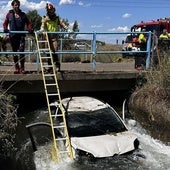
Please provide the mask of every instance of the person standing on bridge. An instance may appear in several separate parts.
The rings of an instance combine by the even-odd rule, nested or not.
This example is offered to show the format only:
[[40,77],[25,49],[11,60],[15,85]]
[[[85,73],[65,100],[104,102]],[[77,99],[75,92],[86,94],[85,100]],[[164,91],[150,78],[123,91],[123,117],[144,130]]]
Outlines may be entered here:
[[168,33],[167,29],[163,29],[163,32],[162,33],[159,37],[159,39],[169,39],[170,38],[170,34]]
[[167,52],[169,50],[170,46],[170,33],[168,33],[167,29],[163,29],[162,35],[161,33],[158,40],[158,46],[159,48],[161,53]]
[[[144,66],[145,68],[146,62],[146,53],[141,53],[136,55],[135,56],[135,69],[139,70],[143,69]],[[145,34],[143,32],[147,32],[146,31],[145,27],[144,29],[143,27],[142,32],[142,33],[139,34],[138,40],[140,51],[146,51],[147,49],[147,38]]]
[[[56,11],[54,6],[51,4],[47,3],[46,6],[46,15],[42,18],[42,22],[40,31],[43,32],[45,31],[50,32],[57,32],[62,28],[66,30],[69,28],[65,25],[65,24],[55,12]],[[58,69],[59,72],[60,70],[60,62],[57,54],[54,53],[57,51],[58,51],[58,34],[50,33],[52,34],[48,34],[49,39],[50,47],[53,53],[53,57],[54,61],[55,64]],[[48,64],[51,65],[50,61],[48,61]]]
[[[14,0],[11,2],[11,6],[14,8],[11,10],[10,9],[6,16],[5,20],[3,24],[4,32],[7,33],[11,31],[24,31],[25,27],[26,24],[27,26],[27,28],[30,33],[32,33],[33,32],[32,25],[29,20],[26,14],[20,10],[20,1],[18,0]],[[24,52],[25,46],[25,34],[17,33],[10,33],[10,39],[11,45],[13,52]],[[24,75],[25,71],[25,59],[24,54],[20,54],[20,61],[17,54],[14,54],[13,57],[15,65],[15,69],[14,73],[16,74],[23,73]],[[9,31],[8,28],[8,24],[9,26]],[[19,64],[19,60],[20,62],[20,67]]]

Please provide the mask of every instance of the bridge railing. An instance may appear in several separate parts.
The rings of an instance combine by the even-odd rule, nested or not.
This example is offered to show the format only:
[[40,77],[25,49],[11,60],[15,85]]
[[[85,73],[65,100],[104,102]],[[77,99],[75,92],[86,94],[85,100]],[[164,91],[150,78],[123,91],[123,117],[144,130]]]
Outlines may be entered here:
[[[96,32],[76,32],[72,33],[68,32],[49,32],[49,34],[58,34],[59,36],[59,48],[57,52],[54,52],[60,56],[60,62],[62,62],[63,55],[68,55],[66,54],[72,55],[76,54],[86,55],[90,55],[90,60],[93,64],[93,69],[95,69],[96,65],[96,56],[100,54],[125,54],[130,52],[128,51],[122,51],[122,49],[121,48],[112,50],[106,50],[102,49],[102,51],[99,47],[99,44],[102,43],[107,44],[118,45],[118,38],[119,39],[124,39],[121,37],[125,36],[124,37],[128,34],[134,34],[134,32],[124,32],[122,33],[118,32],[112,33],[108,33],[100,32],[102,33]],[[30,37],[28,31],[12,31],[9,33],[22,33],[27,35],[27,46],[24,52],[12,52],[14,51],[8,49],[7,51],[0,51],[0,55],[3,54],[11,55],[16,54],[23,54],[28,55],[29,62],[32,54],[35,58],[37,65],[37,69],[39,69],[39,59],[36,45],[34,35],[33,33]],[[139,53],[146,53],[146,68],[149,68],[151,63],[151,49],[152,33],[150,32],[144,32],[147,36],[148,37],[147,42],[147,47],[146,51],[129,51],[134,54]],[[71,44],[75,46],[76,42],[82,42],[83,39],[85,41],[84,45],[84,49],[82,44],[78,44],[80,45],[78,46],[82,48],[72,48],[72,46],[69,47],[71,48],[64,47],[64,44],[66,41]],[[8,33],[6,34],[0,32],[0,34],[8,35]],[[135,34],[139,34],[142,32],[135,32]],[[106,42],[110,39],[109,43]],[[114,42],[114,40],[116,40],[116,44]],[[85,38],[81,39],[83,38],[81,37],[87,37]],[[122,44],[120,44],[122,48]]]

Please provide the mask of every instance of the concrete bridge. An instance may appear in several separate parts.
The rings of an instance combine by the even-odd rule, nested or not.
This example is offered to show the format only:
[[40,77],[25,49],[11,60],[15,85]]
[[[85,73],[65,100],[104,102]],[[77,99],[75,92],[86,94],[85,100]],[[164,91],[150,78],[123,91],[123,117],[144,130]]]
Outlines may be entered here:
[[[135,70],[133,62],[122,62],[118,63],[96,63],[96,70],[94,70],[91,63],[61,63],[61,72],[57,73],[59,85],[61,93],[65,93],[88,92],[107,92],[116,91],[131,90],[136,84],[136,80],[140,74],[140,72]],[[13,72],[14,68],[12,63],[6,63],[0,66],[0,79],[1,85],[8,93],[17,94],[40,94],[44,93],[43,79],[42,78],[41,71],[37,71],[37,67],[36,63],[26,63],[27,74],[14,74]]]
[[[92,39],[90,40],[91,44],[90,49],[79,50],[75,49],[71,50],[63,48],[63,39],[60,44],[61,44],[60,50],[55,53],[60,54],[62,60],[62,55],[67,54],[77,55],[78,54],[82,55],[82,56],[87,54],[91,56],[91,63],[87,63],[77,62],[73,63],[65,62],[61,62],[61,72],[57,73],[60,90],[61,93],[91,92],[102,92],[121,91],[125,90],[128,91],[132,89],[136,84],[136,80],[140,73],[134,69],[134,61],[129,62],[125,62],[113,63],[114,62],[106,63],[96,63],[94,59],[96,55],[100,55],[105,54],[107,57],[111,54],[117,54],[128,53],[121,50],[121,48],[117,49],[112,49],[108,48],[108,50],[103,49],[98,43],[102,34],[106,39],[111,37],[109,36],[113,36],[124,34],[126,35],[128,33],[81,33],[79,32],[75,35],[87,34]],[[39,59],[37,51],[37,48],[30,49],[32,43],[36,48],[36,44],[34,41],[30,44],[28,40],[28,49],[24,52],[12,52],[9,50],[5,52],[0,52],[0,54],[6,54],[10,55],[17,54],[27,54],[29,59],[31,55],[36,55],[36,63],[31,62],[31,60],[27,60],[29,61],[26,65],[27,74],[14,74],[13,63],[9,63],[7,62],[1,65],[0,66],[0,79],[1,85],[8,93],[17,94],[44,94],[44,89],[42,76],[40,71],[37,69],[39,64]],[[148,34],[149,36],[147,44],[147,51],[140,51],[141,53],[145,52],[147,54],[146,63],[146,68],[148,69],[150,65],[150,53],[151,35],[150,31]],[[70,33],[64,32],[56,32],[56,34],[68,34]],[[80,40],[78,38],[74,41],[78,42]],[[139,51],[133,51],[133,53],[139,53]],[[13,33],[22,33],[17,31]],[[32,40],[35,40],[33,35]],[[28,33],[27,31],[23,32],[24,33]],[[93,65],[96,64],[96,67]]]

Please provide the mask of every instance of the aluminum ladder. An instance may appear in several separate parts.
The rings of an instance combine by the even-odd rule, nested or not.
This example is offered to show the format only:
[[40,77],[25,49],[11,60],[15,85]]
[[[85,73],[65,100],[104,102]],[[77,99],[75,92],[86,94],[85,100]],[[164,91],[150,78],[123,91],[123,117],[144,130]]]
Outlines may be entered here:
[[[40,66],[42,74],[47,103],[49,116],[51,127],[53,140],[54,148],[52,151],[52,159],[58,162],[67,154],[71,159],[73,159],[73,155],[70,138],[69,137],[67,126],[64,107],[63,107],[58,83],[57,78],[57,73],[56,68],[54,64],[52,53],[50,49],[50,45],[47,31],[42,33],[40,32],[35,32],[35,36],[36,40],[38,53],[39,57]],[[57,103],[56,112],[56,114],[52,113],[52,107],[55,107],[50,104],[50,103],[52,99],[55,99],[55,103]],[[56,134],[57,131],[62,132],[62,137]],[[62,148],[59,145],[62,141],[64,144]],[[49,60],[51,64],[52,65],[47,65],[47,60]],[[50,72],[47,72],[47,69],[50,69]]]

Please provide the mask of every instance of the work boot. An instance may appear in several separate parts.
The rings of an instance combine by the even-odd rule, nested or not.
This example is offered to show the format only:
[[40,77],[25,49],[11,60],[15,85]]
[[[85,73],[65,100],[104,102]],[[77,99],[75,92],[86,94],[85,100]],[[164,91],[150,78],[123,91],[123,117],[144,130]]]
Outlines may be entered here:
[[26,73],[24,68],[21,68],[20,71],[20,73],[25,74]]
[[61,64],[58,62],[56,62],[56,67],[58,72],[60,72]]
[[17,63],[15,63],[15,69],[14,74],[19,74],[20,72],[19,64]]
[[25,74],[26,73],[25,70],[25,62],[21,60],[21,66],[20,73]]

